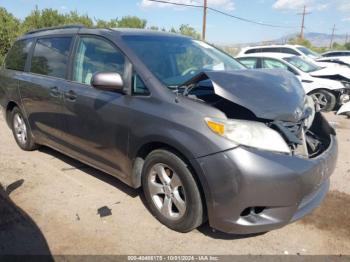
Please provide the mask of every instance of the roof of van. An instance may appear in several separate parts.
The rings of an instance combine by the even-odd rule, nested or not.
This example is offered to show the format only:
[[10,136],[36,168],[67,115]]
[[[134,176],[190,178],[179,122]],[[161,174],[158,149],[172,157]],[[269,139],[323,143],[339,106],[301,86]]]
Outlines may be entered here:
[[89,28],[79,25],[68,25],[66,26],[45,28],[31,31],[18,38],[21,39],[26,39],[36,37],[54,35],[74,34],[79,33],[83,33],[100,35],[109,34],[123,35],[152,36],[159,36],[178,37],[182,37],[187,38],[189,37],[173,33],[168,32],[151,30],[145,29],[123,28]]
[[300,45],[283,44],[273,44],[271,45],[255,45],[244,47],[243,46],[242,51],[244,48],[244,50],[260,48],[277,48],[284,47],[291,48],[304,47]]
[[273,58],[282,59],[286,58],[293,57],[296,55],[290,54],[281,53],[265,52],[261,52],[263,53],[258,53],[246,54],[235,57],[237,58],[254,57],[260,57]]

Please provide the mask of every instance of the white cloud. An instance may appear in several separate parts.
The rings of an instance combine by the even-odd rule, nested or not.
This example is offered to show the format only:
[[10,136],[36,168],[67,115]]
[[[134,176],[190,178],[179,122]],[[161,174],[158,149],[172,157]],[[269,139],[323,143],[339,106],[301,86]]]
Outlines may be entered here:
[[345,12],[350,12],[350,1],[348,0],[338,0],[336,4],[337,5],[337,9],[340,11]]
[[273,8],[280,10],[289,10],[287,9],[294,10],[301,10],[304,6],[305,5],[306,6],[308,10],[316,10],[320,11],[326,9],[329,5],[330,4],[324,1],[308,0],[276,0],[274,4],[273,3]]
[[[234,1],[232,0],[208,0],[208,6],[222,9],[227,11],[231,11],[235,9]],[[149,1],[147,0],[142,0],[140,4],[140,6],[146,8],[150,7],[167,8],[179,9],[179,6],[162,3]],[[198,5],[203,5],[203,1],[201,0],[167,0],[165,1],[183,4]]]
[[342,21],[347,22],[349,22],[350,21],[350,17],[346,17],[348,18],[343,18]]

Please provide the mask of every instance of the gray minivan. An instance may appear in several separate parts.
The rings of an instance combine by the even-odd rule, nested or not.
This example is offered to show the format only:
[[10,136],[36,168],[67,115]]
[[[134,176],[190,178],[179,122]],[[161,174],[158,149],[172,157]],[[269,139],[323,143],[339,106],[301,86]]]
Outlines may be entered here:
[[334,130],[306,97],[299,81],[289,72],[274,70],[265,71],[247,70],[233,58],[205,42],[169,33],[126,29],[88,29],[77,25],[39,30],[27,33],[16,41],[7,56],[0,72],[0,101],[7,123],[12,129],[17,144],[24,150],[34,150],[40,145],[48,146],[118,178],[133,188],[142,187],[149,209],[160,222],[176,231],[188,232],[208,220],[211,227],[224,232],[242,234],[263,232],[281,227],[309,213],[320,204],[329,189],[329,178],[335,167],[337,155],[337,144]]

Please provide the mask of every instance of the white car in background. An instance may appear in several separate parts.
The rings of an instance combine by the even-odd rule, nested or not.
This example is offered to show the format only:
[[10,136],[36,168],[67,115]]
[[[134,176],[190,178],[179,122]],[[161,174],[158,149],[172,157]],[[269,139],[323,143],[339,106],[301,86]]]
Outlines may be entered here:
[[331,111],[350,100],[350,70],[346,69],[322,68],[311,62],[305,60],[298,56],[279,53],[255,53],[236,57],[239,61],[247,67],[253,69],[284,69],[289,71],[298,77],[301,82],[306,93],[314,98],[322,111]]
[[238,55],[239,57],[244,55],[262,53],[280,53],[293,55],[298,56],[306,60],[314,63],[322,67],[334,67],[338,68],[349,67],[344,64],[333,59],[332,61],[321,61],[322,59],[321,55],[303,46],[299,45],[291,45],[287,44],[285,45],[275,45],[257,46],[245,47],[241,49]]
[[317,59],[317,61],[324,62],[343,63],[341,64],[348,65],[350,68],[350,51],[348,50],[342,50],[344,51],[338,50],[340,51],[329,51],[322,54],[321,53],[321,57]]

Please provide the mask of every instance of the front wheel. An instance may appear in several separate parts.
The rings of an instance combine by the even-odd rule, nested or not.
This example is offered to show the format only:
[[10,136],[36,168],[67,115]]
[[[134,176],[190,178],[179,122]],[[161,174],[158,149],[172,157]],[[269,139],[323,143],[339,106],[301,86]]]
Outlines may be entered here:
[[201,196],[198,186],[190,170],[184,161],[175,154],[166,150],[155,150],[149,154],[146,158],[142,173],[142,186],[147,203],[153,215],[164,225],[178,232],[188,232],[196,228],[202,224],[204,220],[204,214]]
[[318,90],[314,92],[311,95],[314,100],[319,106],[320,110],[324,112],[328,112],[334,110],[334,109],[336,105],[336,97],[331,92],[324,90]]
[[29,125],[26,120],[21,111],[18,107],[16,107],[12,110],[11,115],[11,122],[12,130],[15,140],[20,148],[26,151],[30,151],[34,150],[38,147],[35,143],[31,134],[30,130]]

